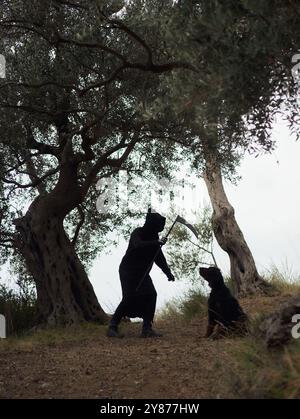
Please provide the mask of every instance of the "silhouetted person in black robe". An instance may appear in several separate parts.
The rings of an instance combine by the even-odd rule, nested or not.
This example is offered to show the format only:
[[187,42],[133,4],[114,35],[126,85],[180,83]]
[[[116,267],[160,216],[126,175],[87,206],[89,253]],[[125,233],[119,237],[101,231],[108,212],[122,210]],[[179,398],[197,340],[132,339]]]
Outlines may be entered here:
[[158,213],[152,212],[149,208],[144,226],[135,229],[131,235],[126,253],[121,262],[119,269],[123,298],[116,310],[110,322],[108,333],[108,337],[122,337],[118,330],[118,325],[123,317],[139,317],[143,319],[142,337],[155,337],[162,336],[152,329],[152,324],[155,312],[157,294],[151,278],[149,274],[154,261],[166,275],[169,281],[176,280],[170,270],[160,246],[166,243],[166,239],[159,240],[159,232],[163,231],[165,225],[166,219]]

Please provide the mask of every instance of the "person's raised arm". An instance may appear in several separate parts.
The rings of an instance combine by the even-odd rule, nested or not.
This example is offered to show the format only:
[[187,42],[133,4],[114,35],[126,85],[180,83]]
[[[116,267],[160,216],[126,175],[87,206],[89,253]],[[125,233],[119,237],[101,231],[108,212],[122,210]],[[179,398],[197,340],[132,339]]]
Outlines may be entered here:
[[160,249],[155,259],[155,262],[158,267],[163,271],[168,278],[169,281],[174,281],[175,279],[168,265],[164,255],[161,249]]

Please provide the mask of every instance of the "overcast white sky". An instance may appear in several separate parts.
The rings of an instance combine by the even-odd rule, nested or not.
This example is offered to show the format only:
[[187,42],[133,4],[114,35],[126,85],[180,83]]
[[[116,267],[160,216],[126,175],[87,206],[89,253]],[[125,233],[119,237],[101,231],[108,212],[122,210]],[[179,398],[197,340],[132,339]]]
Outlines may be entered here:
[[[273,135],[277,142],[277,149],[273,154],[263,155],[257,158],[250,156],[245,157],[238,172],[243,177],[236,186],[226,182],[225,187],[228,197],[236,212],[236,217],[255,259],[258,268],[261,272],[267,270],[273,264],[285,270],[287,266],[297,275],[300,271],[300,224],[299,220],[300,198],[299,188],[300,182],[300,143],[296,142],[289,134],[288,129],[281,121],[274,126]],[[90,277],[100,302],[107,311],[112,312],[116,307],[121,298],[121,290],[118,275],[118,266],[128,244],[124,240],[120,240],[118,246],[112,250],[111,255],[103,255],[97,259],[90,273]],[[165,303],[189,288],[189,285],[181,282],[170,283],[155,266],[152,275],[158,294],[158,308],[162,307]],[[229,272],[229,260],[226,254],[216,245],[215,251],[218,263],[225,274]],[[197,189],[199,201],[204,202],[209,202],[208,196],[204,182],[200,179]]]

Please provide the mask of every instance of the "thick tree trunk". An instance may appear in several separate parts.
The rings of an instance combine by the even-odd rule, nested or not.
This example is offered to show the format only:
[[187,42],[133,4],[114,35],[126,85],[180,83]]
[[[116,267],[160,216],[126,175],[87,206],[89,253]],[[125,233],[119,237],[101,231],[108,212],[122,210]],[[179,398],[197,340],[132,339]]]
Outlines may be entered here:
[[213,214],[212,221],[214,234],[219,245],[228,255],[230,259],[231,277],[236,287],[236,291],[239,296],[243,296],[259,292],[265,292],[268,287],[264,280],[258,274],[253,257],[249,248],[235,218],[234,209],[228,200],[223,185],[221,171],[219,166],[216,162],[206,159],[206,169],[204,174],[204,178],[212,204],[213,210]]
[[38,197],[31,205],[26,215],[15,222],[17,229],[16,242],[19,250],[25,259],[29,270],[35,280],[38,300],[39,322],[51,325],[69,325],[83,321],[97,321],[103,324],[107,321],[107,316],[100,306],[84,268],[77,255],[72,244],[64,231],[63,220],[66,212],[65,207],[59,215],[57,203],[62,202],[51,195]]

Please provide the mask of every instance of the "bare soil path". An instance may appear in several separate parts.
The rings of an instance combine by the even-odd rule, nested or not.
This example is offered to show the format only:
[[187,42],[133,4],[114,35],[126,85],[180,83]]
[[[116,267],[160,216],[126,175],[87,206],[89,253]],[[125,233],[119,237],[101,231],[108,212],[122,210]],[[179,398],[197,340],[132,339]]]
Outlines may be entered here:
[[204,328],[199,329],[198,324],[180,325],[161,323],[156,326],[165,335],[158,339],[142,339],[138,337],[140,325],[130,323],[124,327],[126,335],[125,339],[108,339],[105,335],[105,328],[100,328],[98,337],[81,341],[34,345],[30,345],[0,353],[1,370],[0,375],[0,397],[9,398],[148,398],[192,398],[223,397],[227,395],[215,391],[216,377],[212,377],[212,368],[218,360],[224,359],[224,348],[226,342],[214,342],[200,339],[199,335],[204,332]]
[[[43,331],[36,337],[13,341],[0,342],[0,398],[144,398],[233,398],[237,395],[228,392],[224,383],[230,376],[230,372],[234,365],[232,350],[239,342],[238,338],[224,339],[213,341],[201,338],[205,332],[206,319],[195,319],[191,322],[173,321],[160,321],[155,327],[165,335],[161,338],[153,339],[139,339],[140,324],[132,323],[124,324],[123,329],[127,337],[121,339],[107,339],[105,327],[90,326],[89,330],[53,331],[48,333]],[[266,301],[271,309],[274,305],[274,300]],[[249,307],[254,304],[250,302]]]

